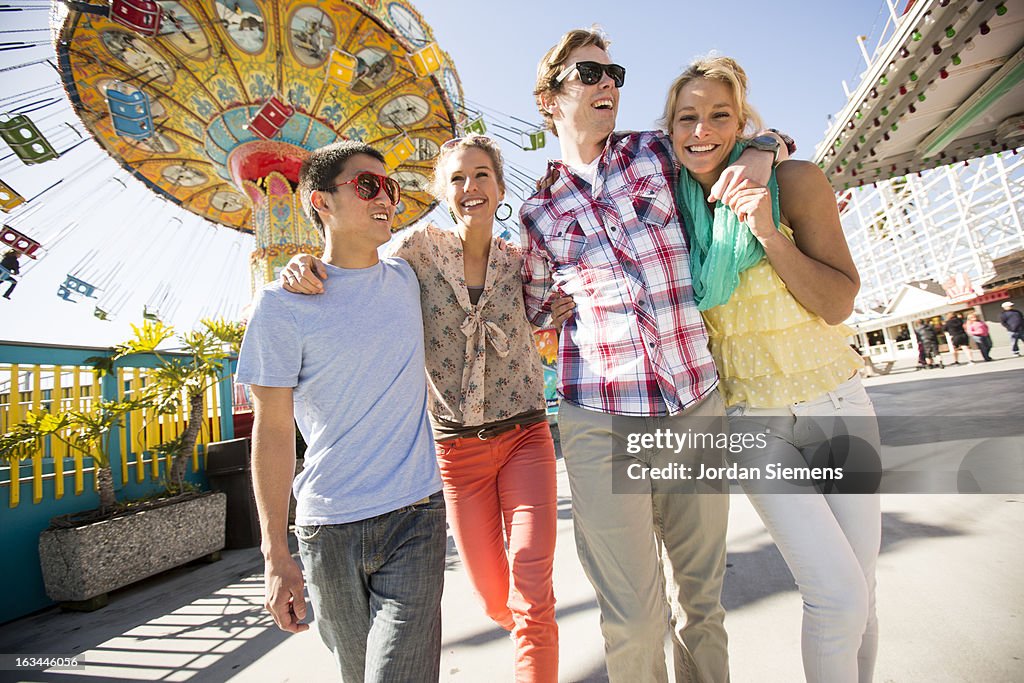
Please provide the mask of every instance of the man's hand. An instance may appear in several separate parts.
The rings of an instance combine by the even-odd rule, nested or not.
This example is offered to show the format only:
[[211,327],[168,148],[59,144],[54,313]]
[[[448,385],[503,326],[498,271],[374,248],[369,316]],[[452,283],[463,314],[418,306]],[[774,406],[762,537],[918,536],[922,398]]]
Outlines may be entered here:
[[708,197],[708,202],[714,202],[719,200],[731,207],[736,192],[754,187],[766,187],[770,178],[774,156],[771,152],[746,148],[734,164],[726,168],[712,187]]
[[324,290],[322,281],[328,278],[327,270],[322,261],[309,254],[297,254],[291,258],[280,276],[280,283],[286,291],[302,294],[321,294]]
[[558,169],[552,166],[548,169],[546,174],[535,182],[535,186],[537,193],[551,186],[558,179],[559,173]]
[[278,557],[265,560],[265,607],[272,615],[276,624],[281,630],[292,633],[298,633],[308,630],[309,625],[300,622],[306,617],[307,608],[304,596],[304,581],[300,568],[290,554],[283,554]]
[[572,316],[572,312],[575,307],[574,299],[570,296],[566,295],[557,294],[551,300],[550,304],[552,320],[552,326],[557,329],[560,329],[563,323]]

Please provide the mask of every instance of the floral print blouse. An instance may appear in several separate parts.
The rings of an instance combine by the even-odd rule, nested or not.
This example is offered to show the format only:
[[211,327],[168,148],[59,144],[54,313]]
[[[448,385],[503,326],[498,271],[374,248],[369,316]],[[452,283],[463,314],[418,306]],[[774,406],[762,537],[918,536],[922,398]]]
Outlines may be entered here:
[[492,236],[483,292],[476,305],[472,305],[466,285],[462,241],[455,232],[430,225],[403,233],[389,254],[404,259],[411,265],[419,280],[424,329],[425,353],[429,389],[428,411],[443,421],[471,426],[490,424],[524,413],[544,409],[543,371],[533,339],[533,329],[525,314],[521,278],[522,252],[520,247]]

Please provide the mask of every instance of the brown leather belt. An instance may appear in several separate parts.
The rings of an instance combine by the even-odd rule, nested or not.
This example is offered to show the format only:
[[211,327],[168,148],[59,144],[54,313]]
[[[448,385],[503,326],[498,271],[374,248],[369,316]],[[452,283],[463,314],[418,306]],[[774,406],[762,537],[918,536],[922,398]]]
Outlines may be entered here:
[[516,424],[504,425],[480,429],[476,434],[478,439],[485,441],[507,432],[520,429],[525,426],[521,424],[517,423]]

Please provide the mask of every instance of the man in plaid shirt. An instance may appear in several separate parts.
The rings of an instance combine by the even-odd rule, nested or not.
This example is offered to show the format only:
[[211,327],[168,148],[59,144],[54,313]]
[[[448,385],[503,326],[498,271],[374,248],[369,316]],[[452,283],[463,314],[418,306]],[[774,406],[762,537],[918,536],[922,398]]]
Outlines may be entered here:
[[[636,463],[651,471],[671,465],[721,467],[725,457],[720,442],[711,448],[625,448],[630,435],[651,434],[659,430],[725,433],[723,404],[703,322],[693,298],[686,238],[673,200],[677,171],[668,137],[660,132],[613,133],[624,69],[610,63],[605,36],[595,31],[573,30],[541,59],[535,93],[540,111],[561,144],[562,160],[551,162],[548,176],[557,178],[523,204],[520,217],[525,250],[523,280],[527,313],[536,325],[547,321],[553,289],[575,298],[575,314],[564,325],[559,351],[560,435],[571,488],[578,555],[598,596],[610,681],[668,681],[663,646],[666,624],[666,585],[659,558],[662,548],[671,565],[668,587],[677,681],[720,682],[729,679],[724,613],[721,600],[729,495],[695,495],[696,487],[652,478],[626,483],[624,472],[637,472]],[[748,150],[741,161],[749,162],[751,179],[768,182],[772,153]],[[722,175],[738,183],[745,172],[739,168]]]

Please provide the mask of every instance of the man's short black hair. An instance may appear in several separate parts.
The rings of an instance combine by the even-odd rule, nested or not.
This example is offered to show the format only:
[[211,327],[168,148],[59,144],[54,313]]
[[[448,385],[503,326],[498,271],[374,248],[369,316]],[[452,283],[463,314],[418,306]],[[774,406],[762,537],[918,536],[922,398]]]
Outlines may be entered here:
[[300,199],[304,213],[315,226],[323,238],[325,229],[319,215],[311,203],[311,193],[315,190],[327,190],[334,180],[343,170],[349,158],[358,154],[365,154],[384,163],[384,158],[381,152],[363,142],[350,140],[333,143],[317,149],[302,163],[299,173],[299,185]]

